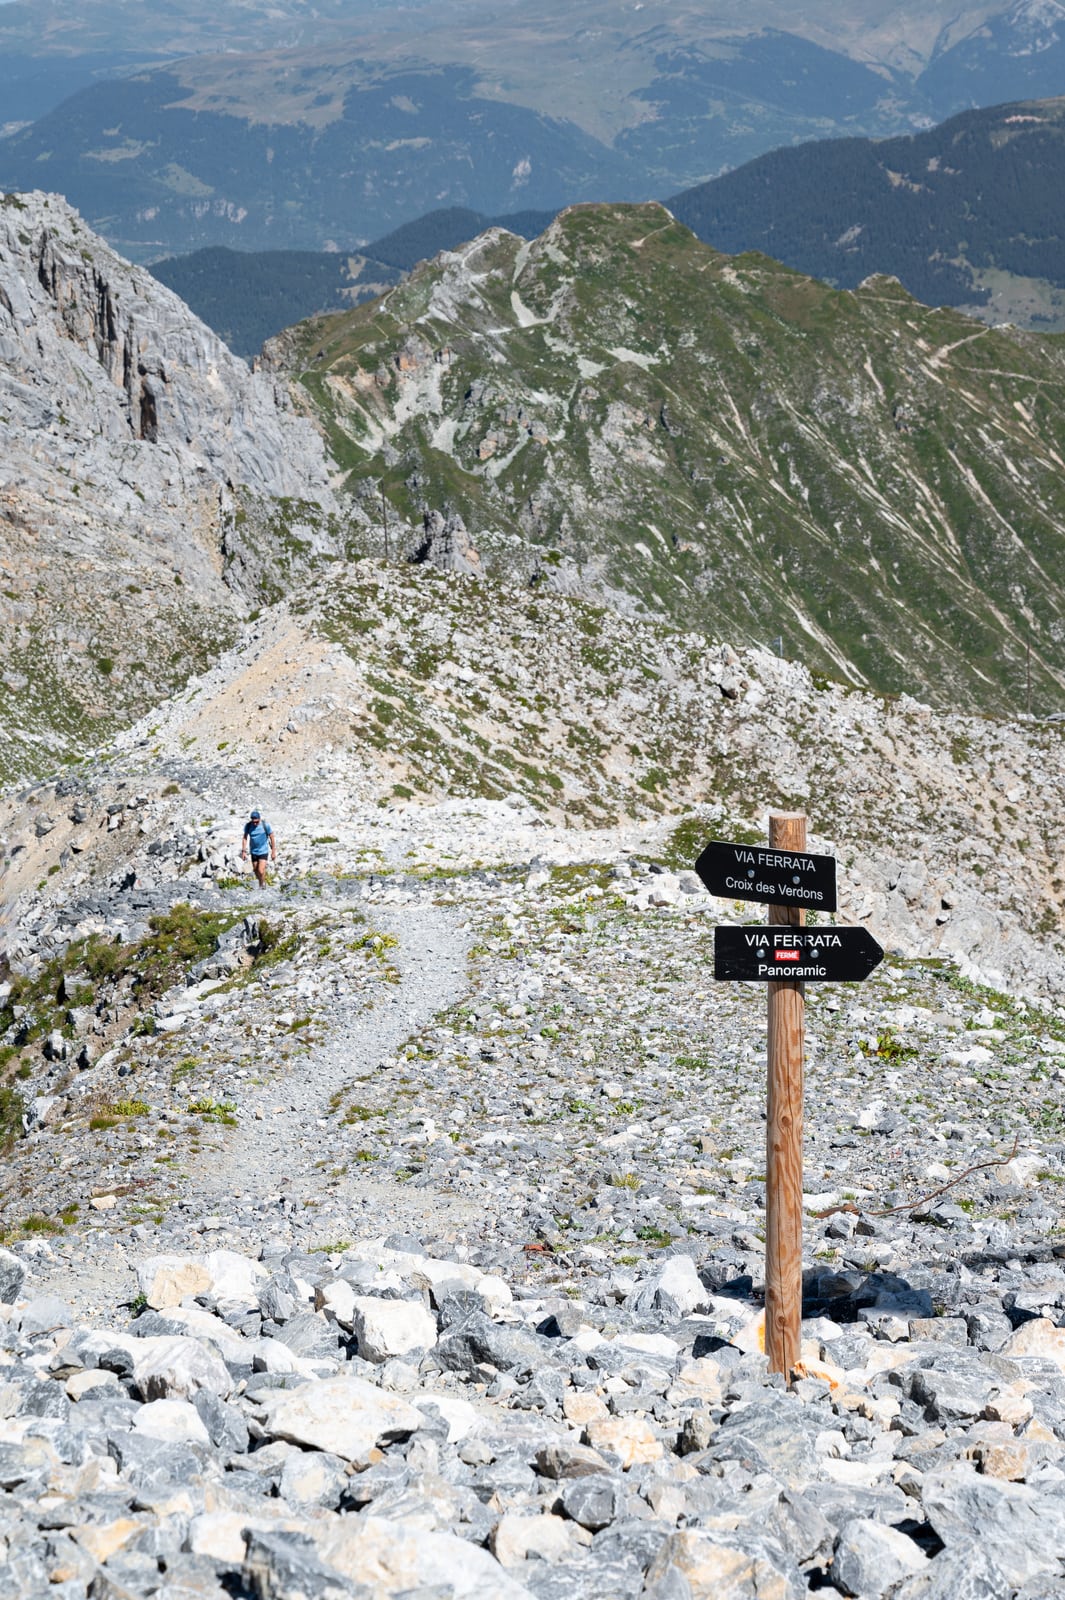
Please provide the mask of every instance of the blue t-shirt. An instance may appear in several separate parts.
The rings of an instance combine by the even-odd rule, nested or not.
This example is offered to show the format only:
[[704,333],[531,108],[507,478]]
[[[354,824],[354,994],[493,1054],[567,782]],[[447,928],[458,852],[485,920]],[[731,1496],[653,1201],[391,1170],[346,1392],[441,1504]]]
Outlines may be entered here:
[[252,856],[265,856],[268,852],[272,829],[269,823],[264,820],[260,820],[256,822],[250,821],[244,825],[244,837],[249,843]]

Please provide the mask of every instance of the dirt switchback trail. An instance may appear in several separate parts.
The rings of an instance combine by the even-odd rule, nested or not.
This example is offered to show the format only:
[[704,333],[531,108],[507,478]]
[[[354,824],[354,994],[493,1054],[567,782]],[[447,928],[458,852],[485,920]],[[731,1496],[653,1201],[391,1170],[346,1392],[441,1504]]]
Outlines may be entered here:
[[375,924],[400,942],[391,955],[402,981],[393,988],[382,984],[369,1011],[360,992],[332,1007],[320,1019],[328,1030],[326,1039],[283,1076],[273,1075],[242,1104],[239,1125],[228,1133],[222,1149],[206,1150],[188,1166],[189,1190],[206,1213],[215,1211],[231,1222],[227,1204],[238,1196],[251,1208],[270,1200],[279,1210],[302,1209],[307,1201],[343,1213],[353,1206],[381,1203],[384,1231],[443,1217],[439,1205],[393,1181],[375,1181],[354,1163],[343,1172],[334,1161],[338,1133],[346,1133],[332,1104],[334,1096],[373,1073],[380,1059],[393,1053],[434,1015],[459,999],[467,988],[466,954],[470,938],[455,913],[430,905],[409,903],[401,907],[375,909]]

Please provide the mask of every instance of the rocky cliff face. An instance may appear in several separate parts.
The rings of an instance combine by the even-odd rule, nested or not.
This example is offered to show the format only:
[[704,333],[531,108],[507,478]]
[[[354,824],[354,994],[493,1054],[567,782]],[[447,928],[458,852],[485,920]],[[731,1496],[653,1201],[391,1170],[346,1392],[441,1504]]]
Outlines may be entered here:
[[[0,643],[4,658],[0,684],[0,777],[43,765],[164,696],[230,637],[245,600],[274,567],[336,550],[340,540],[325,451],[313,426],[294,412],[285,382],[247,369],[172,293],[113,253],[58,196],[4,196],[0,204]],[[249,545],[250,529],[272,521],[274,540],[258,557]]]

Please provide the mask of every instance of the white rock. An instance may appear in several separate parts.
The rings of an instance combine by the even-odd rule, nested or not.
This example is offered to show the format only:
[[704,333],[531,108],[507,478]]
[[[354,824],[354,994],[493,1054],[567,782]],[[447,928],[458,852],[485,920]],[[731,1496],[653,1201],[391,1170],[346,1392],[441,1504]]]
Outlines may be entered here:
[[266,1397],[262,1404],[263,1427],[268,1438],[283,1439],[309,1448],[325,1450],[353,1462],[363,1461],[379,1443],[408,1436],[421,1426],[423,1418],[409,1403],[360,1379],[346,1376],[306,1383],[291,1391],[280,1391]]
[[507,1574],[490,1553],[448,1532],[426,1532],[422,1524],[365,1515],[334,1520],[315,1532],[315,1543],[322,1562],[335,1568],[353,1583],[365,1584],[382,1597],[410,1590],[438,1587],[456,1600],[531,1600],[530,1591]]
[[140,1342],[149,1347],[134,1358],[133,1381],[139,1393],[147,1400],[162,1398],[191,1398],[199,1389],[205,1389],[217,1396],[226,1397],[232,1392],[233,1384],[229,1372],[220,1357],[211,1346],[193,1338],[175,1335],[148,1339]]
[[521,1565],[530,1558],[552,1563],[569,1560],[577,1554],[579,1547],[574,1535],[577,1524],[553,1514],[524,1515],[508,1512],[500,1518],[491,1536],[491,1548],[501,1566],[509,1568]]
[[217,1561],[232,1564],[243,1563],[247,1546],[247,1534],[252,1531],[288,1531],[310,1533],[312,1528],[306,1521],[286,1516],[252,1515],[245,1511],[209,1511],[195,1516],[191,1519],[186,1547],[190,1553],[209,1557]]
[[137,1266],[137,1278],[140,1291],[145,1297],[148,1306],[157,1310],[162,1310],[179,1304],[183,1298],[204,1293],[211,1288],[211,1276],[203,1260],[187,1256],[160,1255],[146,1259]]
[[331,1313],[339,1325],[348,1330],[352,1329],[356,1302],[355,1290],[350,1283],[343,1279],[339,1279],[315,1289],[314,1309]]
[[1024,1322],[1009,1336],[999,1354],[1007,1359],[1018,1357],[1039,1357],[1055,1363],[1065,1374],[1065,1327],[1059,1327],[1047,1318],[1039,1317]]
[[196,1443],[207,1446],[211,1443],[208,1433],[195,1407],[185,1399],[158,1399],[141,1406],[134,1419],[133,1425],[134,1431],[164,1441],[182,1443]]
[[965,1067],[972,1067],[985,1065],[994,1059],[993,1051],[984,1046],[976,1045],[967,1050],[949,1051],[944,1053],[940,1059],[944,1064]]
[[631,1307],[637,1314],[657,1310],[681,1317],[709,1309],[708,1293],[699,1278],[693,1261],[689,1255],[679,1254],[668,1258],[652,1276],[640,1284],[631,1298]]
[[260,1262],[251,1260],[231,1250],[220,1249],[208,1252],[204,1263],[210,1276],[212,1294],[217,1303],[226,1310],[251,1309],[257,1307],[259,1290],[270,1274]]
[[490,1311],[498,1311],[514,1302],[511,1289],[501,1277],[493,1274],[483,1274],[477,1284],[477,1291],[486,1302]]
[[996,1169],[996,1176],[1001,1183],[1032,1188],[1038,1182],[1039,1174],[1047,1169],[1046,1158],[1035,1155],[1017,1155]]
[[419,1410],[435,1409],[448,1425],[448,1443],[459,1443],[477,1430],[482,1424],[482,1417],[471,1403],[457,1396],[429,1391],[422,1391],[414,1397]]
[[382,1362],[394,1356],[403,1356],[414,1350],[429,1350],[437,1343],[437,1327],[435,1319],[420,1302],[381,1299],[371,1296],[360,1296],[353,1299],[352,1325],[357,1341],[359,1355],[365,1360]]
[[620,1335],[608,1342],[619,1348],[635,1350],[642,1353],[659,1357],[671,1364],[676,1360],[681,1348],[677,1341],[664,1334],[650,1334],[634,1332]]
[[105,1388],[115,1388],[119,1386],[119,1380],[116,1374],[106,1369],[91,1369],[74,1373],[67,1378],[64,1386],[69,1399],[76,1402],[88,1393]]
[[230,1326],[219,1317],[199,1306],[179,1305],[167,1309],[167,1320],[185,1328],[189,1335],[199,1340],[207,1340],[222,1353],[243,1359],[248,1347],[248,1341],[234,1328]]

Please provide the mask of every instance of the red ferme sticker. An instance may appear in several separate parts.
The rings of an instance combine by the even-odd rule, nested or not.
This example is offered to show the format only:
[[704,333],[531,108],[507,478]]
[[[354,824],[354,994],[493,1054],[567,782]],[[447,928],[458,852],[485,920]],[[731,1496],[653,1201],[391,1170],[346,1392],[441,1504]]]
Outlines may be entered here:
[[774,959],[779,962],[797,962],[801,960],[801,951],[797,949],[779,949],[774,952]]

